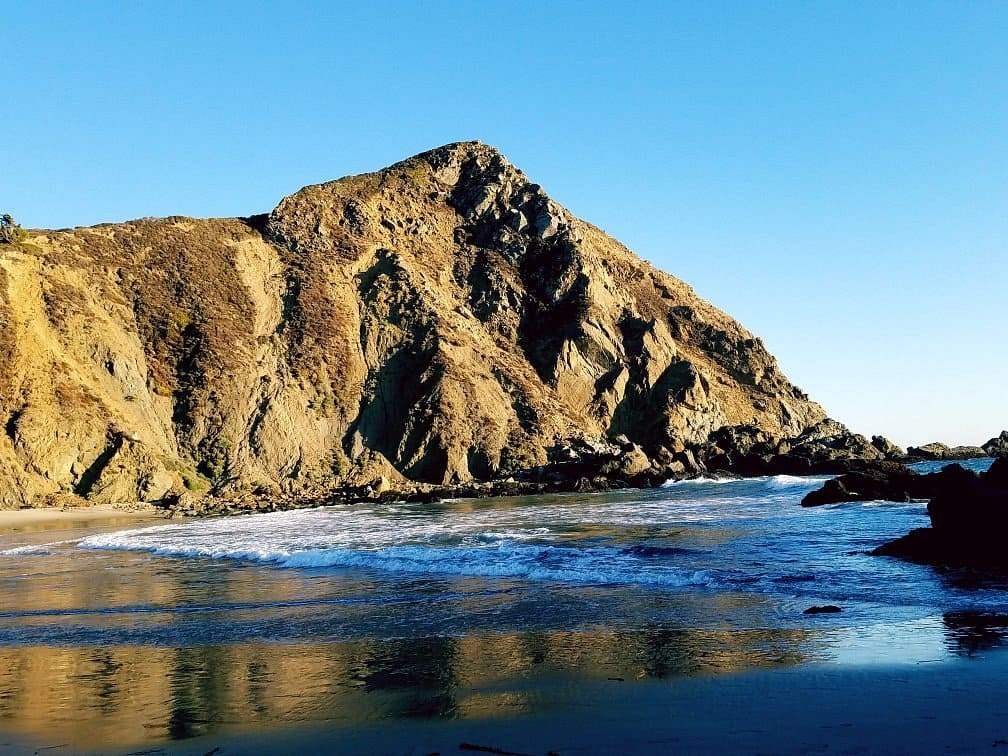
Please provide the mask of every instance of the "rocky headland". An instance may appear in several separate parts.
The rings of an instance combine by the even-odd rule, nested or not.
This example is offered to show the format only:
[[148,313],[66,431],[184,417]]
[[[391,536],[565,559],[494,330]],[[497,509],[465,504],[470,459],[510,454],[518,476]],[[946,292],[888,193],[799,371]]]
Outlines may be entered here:
[[265,215],[227,219],[163,218],[61,230],[21,230],[0,242],[0,508],[88,502],[161,502],[179,514],[220,513],[368,499],[502,494],[650,485],[718,470],[741,474],[846,472],[852,460],[902,460],[904,453],[885,439],[854,435],[787,379],[759,339],[675,277],[657,270],[594,226],[573,216],[491,146],[471,142],[446,145],[379,171],[303,188]]

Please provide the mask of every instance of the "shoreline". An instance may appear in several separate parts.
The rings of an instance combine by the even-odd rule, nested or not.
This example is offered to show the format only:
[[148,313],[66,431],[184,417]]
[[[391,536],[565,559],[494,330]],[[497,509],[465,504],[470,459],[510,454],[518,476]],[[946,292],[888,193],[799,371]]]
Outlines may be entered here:
[[90,506],[61,508],[53,507],[41,507],[10,510],[0,510],[0,533],[28,525],[64,522],[76,522],[97,523],[105,520],[154,518],[163,517],[164,510],[152,505],[141,504],[131,505],[95,504]]
[[[838,477],[852,471],[860,471],[881,464],[878,460],[850,459],[842,463],[826,464],[802,472],[774,470],[754,474],[728,469],[716,469],[689,476],[664,479],[631,480],[615,479],[587,484],[584,477],[549,483],[525,481],[503,480],[447,485],[413,482],[410,487],[375,490],[369,486],[345,486],[326,493],[295,496],[289,494],[244,492],[236,495],[207,495],[197,498],[187,494],[157,502],[121,503],[58,507],[27,507],[11,510],[0,509],[0,529],[19,523],[61,519],[67,516],[80,520],[97,520],[112,516],[148,516],[169,520],[240,515],[361,504],[414,503],[426,504],[459,499],[491,499],[562,494],[604,494],[636,489],[649,490],[660,488],[669,483],[711,478],[741,480],[778,475],[821,476]],[[917,460],[952,464],[970,460]]]

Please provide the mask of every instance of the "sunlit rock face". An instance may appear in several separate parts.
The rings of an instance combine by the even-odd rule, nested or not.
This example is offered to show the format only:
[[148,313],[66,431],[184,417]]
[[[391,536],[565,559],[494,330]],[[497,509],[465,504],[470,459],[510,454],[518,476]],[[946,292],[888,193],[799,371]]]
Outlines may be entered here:
[[761,341],[682,282],[650,266],[605,233],[570,214],[492,147],[472,142],[447,145],[374,173],[308,187],[284,199],[269,215],[242,219],[165,218],[59,231],[35,231],[17,243],[0,245],[0,408],[6,432],[0,435],[0,503],[6,507],[35,503],[48,496],[76,495],[97,500],[155,500],[171,490],[247,489],[313,492],[379,477],[446,483],[489,478],[541,465],[558,438],[624,436],[647,449],[703,443],[718,428],[746,424],[778,437],[793,437],[826,418],[821,408],[784,377]]

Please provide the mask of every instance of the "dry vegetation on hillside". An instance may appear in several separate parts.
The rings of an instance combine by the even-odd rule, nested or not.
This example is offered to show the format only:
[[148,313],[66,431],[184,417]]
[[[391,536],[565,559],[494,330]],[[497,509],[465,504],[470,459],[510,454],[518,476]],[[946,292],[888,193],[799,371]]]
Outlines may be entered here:
[[[750,423],[787,436],[823,418],[822,410],[783,377],[760,341],[677,279],[653,269],[598,229],[573,217],[489,146],[465,142],[434,150],[381,171],[306,188],[284,199],[271,214],[244,219],[151,219],[30,235],[0,248],[0,402],[8,432],[0,441],[0,500],[9,505],[63,491],[81,491],[84,475],[93,476],[95,495],[155,496],[181,486],[315,490],[383,474],[433,481],[466,481],[542,464],[557,438],[622,433],[644,445],[700,442],[722,425]],[[141,493],[128,463],[151,467]]]

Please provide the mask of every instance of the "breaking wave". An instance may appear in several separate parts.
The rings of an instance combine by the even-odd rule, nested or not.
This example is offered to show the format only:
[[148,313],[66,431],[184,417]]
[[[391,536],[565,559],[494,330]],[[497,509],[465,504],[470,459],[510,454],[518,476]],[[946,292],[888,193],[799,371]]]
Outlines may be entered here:
[[711,544],[704,534],[733,523],[757,521],[770,515],[789,519],[803,514],[797,505],[804,490],[818,486],[820,479],[782,475],[743,479],[695,479],[648,492],[627,492],[602,501],[575,496],[543,497],[534,503],[516,505],[487,502],[461,502],[433,507],[415,504],[367,505],[359,507],[332,507],[187,522],[93,535],[78,542],[80,549],[142,551],[163,556],[252,562],[278,568],[372,570],[393,574],[498,578],[578,584],[647,585],[673,588],[738,586],[746,583],[741,572],[709,560]]
[[581,548],[504,541],[481,547],[433,547],[421,545],[394,546],[371,550],[338,548],[287,550],[272,548],[265,543],[259,548],[234,545],[193,545],[182,542],[138,540],[138,531],[91,536],[79,542],[82,548],[104,550],[146,550],[158,555],[251,561],[287,568],[341,568],[374,569],[386,572],[509,578],[544,581],[596,584],[656,585],[669,587],[710,586],[715,581],[711,571],[679,568],[659,561],[683,550],[635,547],[622,549],[607,547]]
[[26,545],[0,550],[0,557],[8,557],[32,555],[48,555],[52,553],[52,547],[75,542],[64,540],[40,544],[30,545]]

